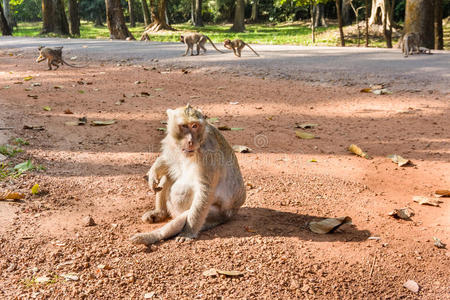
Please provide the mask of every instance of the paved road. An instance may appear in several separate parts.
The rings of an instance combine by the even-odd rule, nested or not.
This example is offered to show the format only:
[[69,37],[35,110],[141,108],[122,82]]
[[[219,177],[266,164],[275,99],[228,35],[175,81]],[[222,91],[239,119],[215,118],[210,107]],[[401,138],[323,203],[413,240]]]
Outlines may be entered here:
[[193,57],[182,57],[185,47],[180,43],[172,43],[106,40],[8,37],[0,37],[0,51],[6,49],[20,49],[26,52],[36,51],[38,45],[55,46],[64,45],[66,57],[75,55],[93,61],[110,61],[119,62],[127,59],[129,63],[152,64],[158,64],[164,66],[204,68],[211,72],[229,72],[245,75],[299,79],[321,84],[358,85],[364,86],[370,84],[392,82],[391,90],[436,90],[442,93],[450,93],[450,51],[433,51],[434,55],[416,55],[404,58],[398,49],[322,47],[313,47],[282,45],[253,45],[254,49],[262,55],[258,58],[249,50],[245,51],[242,58],[236,58],[230,51],[225,54],[218,53],[209,45],[207,54]]

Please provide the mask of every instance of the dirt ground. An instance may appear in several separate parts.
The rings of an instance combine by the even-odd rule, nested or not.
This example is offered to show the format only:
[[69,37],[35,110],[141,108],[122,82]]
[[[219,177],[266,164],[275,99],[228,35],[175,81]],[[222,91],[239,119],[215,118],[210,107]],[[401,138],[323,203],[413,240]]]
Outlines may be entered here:
[[[414,93],[398,92],[388,95],[360,93],[361,86],[316,86],[293,80],[255,78],[230,74],[207,74],[198,70],[165,69],[161,67],[91,63],[87,68],[75,69],[64,66],[57,71],[46,71],[46,65],[33,63],[33,55],[10,56],[4,51],[0,57],[0,127],[14,127],[0,132],[12,140],[19,137],[29,142],[24,151],[5,161],[13,165],[28,159],[46,169],[0,181],[0,189],[26,193],[24,201],[0,203],[0,299],[142,299],[146,298],[177,299],[450,299],[450,250],[434,247],[433,236],[450,244],[450,198],[443,198],[440,207],[422,206],[412,201],[413,196],[432,196],[436,189],[450,189],[450,95],[424,89]],[[222,132],[231,145],[248,145],[254,152],[237,155],[247,187],[247,200],[237,217],[230,222],[203,233],[194,242],[180,243],[170,240],[149,248],[129,244],[129,236],[162,226],[141,223],[140,216],[154,205],[154,199],[143,177],[157,156],[163,132],[159,131],[167,109],[182,106],[189,102],[210,116],[220,118],[217,124],[244,129]],[[350,216],[354,223],[328,235],[313,234],[307,226],[315,218]],[[304,141],[295,136],[295,123],[317,123],[319,127],[305,130],[320,137]],[[68,126],[64,123],[82,117],[89,121],[115,119],[118,123],[108,126]],[[242,271],[245,275],[237,277],[207,277],[202,273],[211,268]],[[410,207],[415,213],[411,220],[398,220],[388,216],[390,210]],[[357,144],[373,157],[369,160],[351,154],[346,150],[350,144]],[[388,154],[401,154],[413,163],[401,168],[387,159]],[[417,295],[402,286],[408,280],[414,280],[421,286]],[[81,220],[90,214],[97,225],[86,228]],[[23,125],[43,125],[45,131],[25,130]],[[30,195],[31,187],[38,182],[41,188],[39,195]],[[37,282],[45,276],[51,280],[45,283]],[[75,280],[65,280],[67,273]],[[42,110],[49,105],[52,111]]]

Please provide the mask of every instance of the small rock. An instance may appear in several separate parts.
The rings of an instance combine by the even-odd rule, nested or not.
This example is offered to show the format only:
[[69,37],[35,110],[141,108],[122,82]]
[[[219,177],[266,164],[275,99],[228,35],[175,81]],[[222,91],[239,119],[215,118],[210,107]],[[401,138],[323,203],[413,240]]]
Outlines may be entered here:
[[416,282],[412,280],[409,280],[403,284],[403,286],[412,292],[417,293],[419,292],[419,286]]
[[87,216],[82,219],[83,226],[87,227],[96,225],[95,221],[94,220],[91,216]]
[[50,277],[44,276],[39,276],[41,277],[37,277],[35,280],[36,283],[46,283],[50,281],[51,279]]
[[150,293],[146,293],[144,296],[144,299],[150,299],[154,297],[155,296],[155,292],[148,292]]

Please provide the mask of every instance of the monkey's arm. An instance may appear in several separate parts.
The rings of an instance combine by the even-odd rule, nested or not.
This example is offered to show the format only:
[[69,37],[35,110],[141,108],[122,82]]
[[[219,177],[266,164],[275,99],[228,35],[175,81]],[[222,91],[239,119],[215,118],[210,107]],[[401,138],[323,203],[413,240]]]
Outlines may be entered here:
[[161,178],[168,173],[168,168],[162,156],[161,156],[157,158],[157,159],[150,169],[147,174],[148,176],[148,182],[151,189],[155,193],[160,190],[159,186]]

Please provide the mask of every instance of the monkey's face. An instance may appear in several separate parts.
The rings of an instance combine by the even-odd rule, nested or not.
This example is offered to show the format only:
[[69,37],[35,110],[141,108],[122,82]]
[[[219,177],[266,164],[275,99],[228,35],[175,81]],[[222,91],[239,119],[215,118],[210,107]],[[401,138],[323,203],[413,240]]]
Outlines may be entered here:
[[231,46],[231,40],[227,39],[224,41],[224,47],[228,49],[229,49],[233,48]]
[[184,43],[184,36],[181,35],[180,38],[180,42],[183,43]]
[[190,122],[192,123],[182,124],[179,125],[179,132],[181,137],[180,144],[181,149],[186,156],[193,156],[198,149],[199,149],[201,144],[203,140],[204,129],[203,125],[198,122]]

